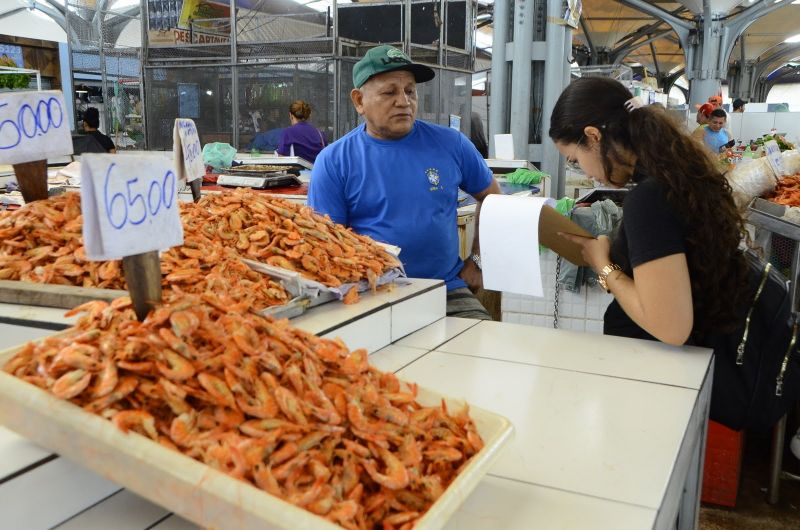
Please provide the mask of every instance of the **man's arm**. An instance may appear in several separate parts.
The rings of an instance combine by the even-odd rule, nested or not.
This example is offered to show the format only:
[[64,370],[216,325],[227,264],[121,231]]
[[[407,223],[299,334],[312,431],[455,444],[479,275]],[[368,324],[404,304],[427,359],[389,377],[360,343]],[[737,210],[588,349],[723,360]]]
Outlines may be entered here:
[[[472,195],[477,201],[475,213],[474,232],[474,236],[472,246],[472,254],[480,256],[479,227],[480,211],[483,200],[490,194],[500,194],[501,190],[497,181],[492,177],[490,185],[482,191]],[[466,282],[470,289],[474,291],[482,287],[482,274],[473,260],[470,258],[465,261],[465,264],[459,275]]]

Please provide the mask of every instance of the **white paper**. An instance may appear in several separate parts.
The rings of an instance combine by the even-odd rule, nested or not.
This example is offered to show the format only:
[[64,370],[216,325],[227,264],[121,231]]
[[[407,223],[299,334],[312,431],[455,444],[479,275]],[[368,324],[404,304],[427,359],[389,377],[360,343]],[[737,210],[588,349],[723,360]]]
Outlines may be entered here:
[[173,155],[175,166],[178,170],[179,179],[187,182],[191,182],[205,175],[205,166],[202,159],[202,149],[199,137],[194,121],[190,119],[179,118],[175,120],[173,132]]
[[502,160],[514,160],[513,134],[497,134],[494,136],[495,140],[495,159]]
[[782,157],[780,149],[776,141],[774,140],[770,140],[764,144],[765,155],[770,166],[774,172],[776,177],[780,178],[785,175]]
[[555,201],[549,198],[492,194],[483,201],[480,212],[479,229],[483,284],[485,289],[529,295],[539,297],[543,296],[539,251],[538,227],[541,210],[544,205],[554,206]]
[[69,121],[63,96],[60,91],[26,91],[16,92],[0,93],[0,164],[13,164],[45,159],[49,157],[73,154],[73,149]]
[[101,154],[84,154],[82,158],[81,193],[82,209],[84,218],[83,235],[86,254],[91,260],[110,260],[150,251],[166,249],[183,243],[183,233],[179,213],[176,175],[172,162],[161,155],[155,154],[125,156]]

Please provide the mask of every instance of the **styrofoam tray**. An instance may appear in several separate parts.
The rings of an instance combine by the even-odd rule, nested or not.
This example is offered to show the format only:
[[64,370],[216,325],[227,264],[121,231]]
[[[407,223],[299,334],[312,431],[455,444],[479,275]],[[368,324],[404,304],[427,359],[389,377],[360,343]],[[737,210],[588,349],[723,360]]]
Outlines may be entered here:
[[[224,529],[263,530],[275,529],[312,530],[339,529],[339,526],[188,457],[166,448],[136,433],[124,434],[109,421],[88,412],[69,402],[61,400],[40,389],[0,370],[0,423],[26,437],[32,441],[61,455],[200,525]],[[474,457],[414,528],[418,530],[441,528],[488,471],[502,449],[513,437],[513,427],[505,417],[471,406],[470,412],[486,446]],[[432,391],[419,388],[419,402],[425,405],[437,405],[443,397]],[[0,352],[0,366],[4,365],[20,348]],[[456,411],[464,402],[446,398],[449,410]]]

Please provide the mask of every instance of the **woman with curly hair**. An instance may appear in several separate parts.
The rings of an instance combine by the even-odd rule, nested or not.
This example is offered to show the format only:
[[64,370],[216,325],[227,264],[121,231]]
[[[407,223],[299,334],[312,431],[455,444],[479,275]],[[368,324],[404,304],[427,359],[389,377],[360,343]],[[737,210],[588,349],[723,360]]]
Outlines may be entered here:
[[736,324],[747,295],[747,262],[738,247],[744,233],[742,220],[736,209],[728,183],[699,145],[659,106],[640,107],[629,91],[618,81],[603,78],[582,78],[571,83],[560,96],[552,115],[549,134],[568,163],[577,163],[587,175],[605,185],[620,187],[632,182],[636,184],[624,200],[622,226],[613,242],[602,236],[596,239],[562,235],[582,246],[583,257],[598,274],[601,283],[614,297],[604,316],[604,334],[656,340],[675,345],[686,344],[710,345],[712,334],[731,330]]

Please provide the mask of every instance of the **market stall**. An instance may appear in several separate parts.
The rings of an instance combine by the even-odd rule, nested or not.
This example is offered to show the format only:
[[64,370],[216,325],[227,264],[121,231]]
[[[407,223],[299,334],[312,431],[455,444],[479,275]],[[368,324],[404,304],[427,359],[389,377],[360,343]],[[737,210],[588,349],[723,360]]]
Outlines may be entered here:
[[[697,515],[702,456],[711,384],[712,353],[695,348],[675,348],[651,342],[609,337],[597,338],[582,334],[507,324],[442,318],[372,353],[369,361],[380,368],[508,417],[516,429],[515,437],[488,474],[454,514],[446,528],[484,528],[491,526],[510,529],[578,527],[613,528],[660,528],[693,528]],[[195,525],[64,458],[58,457],[4,429],[0,431],[1,472],[0,500],[5,522],[13,527],[102,529],[110,527],[173,529],[195,529]],[[296,323],[318,330],[325,310],[317,307]]]

